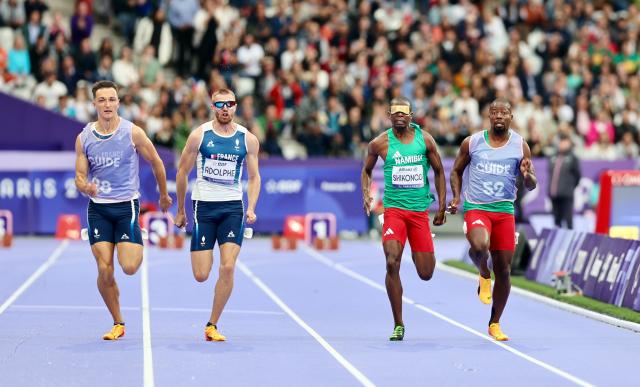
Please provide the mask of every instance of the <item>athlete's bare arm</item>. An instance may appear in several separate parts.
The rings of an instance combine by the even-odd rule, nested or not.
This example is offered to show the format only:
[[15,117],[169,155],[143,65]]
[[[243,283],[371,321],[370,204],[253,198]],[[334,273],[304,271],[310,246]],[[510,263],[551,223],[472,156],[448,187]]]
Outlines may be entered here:
[[247,140],[247,154],[245,159],[246,161],[248,176],[248,181],[247,192],[248,204],[246,212],[246,219],[248,224],[253,224],[256,220],[255,207],[259,196],[261,184],[261,178],[259,172],[258,162],[259,142],[256,136],[249,132],[246,132]]
[[371,181],[373,168],[374,168],[378,158],[379,157],[386,157],[386,150],[384,156],[381,153],[381,151],[388,140],[386,133],[383,133],[368,143],[367,153],[361,175],[361,183],[363,198],[363,204],[366,213],[369,217],[373,198],[370,193]]
[[181,228],[186,226],[185,199],[188,181],[187,180],[189,175],[195,164],[198,152],[203,133],[202,127],[199,127],[190,133],[188,139],[179,161],[176,179],[176,185],[178,206],[178,210],[175,219],[175,225]]
[[427,150],[427,157],[434,172],[435,182],[435,187],[438,195],[439,209],[433,220],[433,224],[437,226],[444,224],[446,221],[445,215],[446,207],[446,181],[444,171],[439,153],[438,152],[436,144],[433,138],[430,134],[423,130],[422,133]]
[[537,180],[534,169],[533,164],[531,160],[531,151],[529,145],[523,141],[523,158],[520,164],[520,171],[524,179],[524,184],[526,188],[530,191],[536,188],[537,184]]
[[89,163],[82,146],[81,135],[78,135],[76,141],[75,145],[76,155],[76,167],[75,184],[77,188],[80,192],[85,194],[91,197],[96,197],[98,190],[96,184],[88,181],[88,177]]
[[450,183],[453,194],[453,199],[450,201],[448,209],[451,214],[455,214],[457,211],[460,204],[460,198],[462,186],[462,179],[464,171],[471,160],[469,152],[469,147],[470,137],[467,137],[463,142],[460,147],[451,172],[450,179]]
[[163,212],[167,212],[172,203],[172,198],[168,195],[166,179],[166,173],[164,165],[151,141],[143,130],[139,127],[134,125],[132,129],[132,140],[138,152],[151,166],[158,185],[160,196],[159,203]]

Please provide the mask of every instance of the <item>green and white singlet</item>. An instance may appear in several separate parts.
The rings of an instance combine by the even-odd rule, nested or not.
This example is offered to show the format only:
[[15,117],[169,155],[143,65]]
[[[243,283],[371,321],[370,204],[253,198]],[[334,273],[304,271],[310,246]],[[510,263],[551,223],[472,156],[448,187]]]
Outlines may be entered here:
[[395,137],[392,128],[387,129],[388,141],[388,149],[383,169],[385,185],[383,202],[384,208],[398,208],[411,211],[426,211],[435,198],[430,190],[427,174],[431,166],[426,156],[427,150],[420,126],[412,123],[409,127],[414,130],[414,137],[412,142],[408,144],[403,144]]

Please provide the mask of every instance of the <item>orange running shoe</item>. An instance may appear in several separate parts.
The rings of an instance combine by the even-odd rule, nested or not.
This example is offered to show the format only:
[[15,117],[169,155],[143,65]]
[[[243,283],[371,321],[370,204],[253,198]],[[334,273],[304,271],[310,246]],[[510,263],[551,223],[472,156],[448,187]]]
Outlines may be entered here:
[[508,341],[509,337],[505,334],[502,331],[499,323],[491,323],[489,326],[488,331],[489,335],[493,337],[495,340],[500,341]]
[[111,330],[103,335],[103,340],[117,340],[125,335],[125,326],[124,324],[116,323],[118,324],[114,324]]
[[486,279],[479,275],[479,281],[478,294],[480,301],[484,304],[489,304],[492,302],[491,283],[491,278]]
[[205,340],[208,341],[226,341],[226,337],[218,332],[217,327],[216,325],[209,325],[205,327]]

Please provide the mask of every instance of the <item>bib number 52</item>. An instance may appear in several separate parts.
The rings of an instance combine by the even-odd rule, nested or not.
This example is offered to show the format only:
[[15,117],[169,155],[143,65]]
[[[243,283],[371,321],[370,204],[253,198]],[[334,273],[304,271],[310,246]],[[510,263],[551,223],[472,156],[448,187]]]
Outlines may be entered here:
[[504,192],[504,183],[500,182],[483,182],[483,192],[488,195],[496,197],[504,197],[505,193]]

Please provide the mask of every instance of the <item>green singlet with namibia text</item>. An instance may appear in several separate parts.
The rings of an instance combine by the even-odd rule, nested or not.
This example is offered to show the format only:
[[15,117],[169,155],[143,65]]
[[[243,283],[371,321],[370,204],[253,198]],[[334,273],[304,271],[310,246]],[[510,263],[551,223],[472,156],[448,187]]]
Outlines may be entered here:
[[427,175],[430,165],[426,156],[427,151],[421,129],[418,125],[413,123],[409,125],[414,131],[414,137],[412,142],[408,144],[401,143],[395,136],[391,128],[387,129],[388,141],[388,149],[383,169],[385,183],[383,203],[385,208],[398,208],[411,211],[426,211],[435,198],[430,191],[429,181]]

